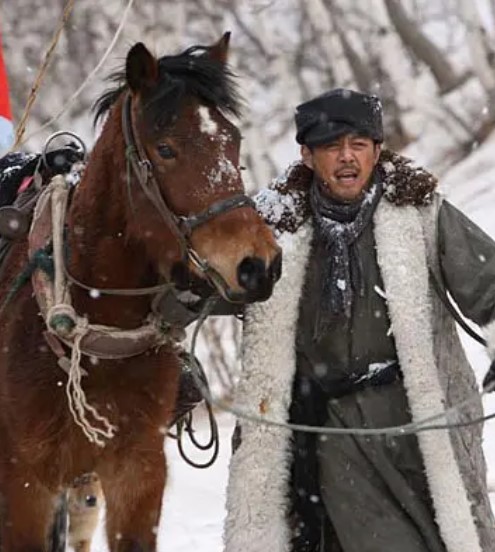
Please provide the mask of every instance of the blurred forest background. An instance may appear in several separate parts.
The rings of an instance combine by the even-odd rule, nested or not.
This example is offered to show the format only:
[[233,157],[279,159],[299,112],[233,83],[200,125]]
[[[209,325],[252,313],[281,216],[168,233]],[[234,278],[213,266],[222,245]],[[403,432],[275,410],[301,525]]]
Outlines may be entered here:
[[[251,193],[264,186],[299,155],[294,139],[293,111],[296,105],[332,87],[349,87],[378,94],[383,99],[387,146],[408,155],[441,178],[493,137],[495,125],[495,0],[96,0],[77,0],[60,38],[29,117],[22,150],[38,150],[53,131],[70,130],[79,134],[90,148],[98,131],[93,129],[91,107],[95,98],[107,88],[103,77],[122,65],[129,46],[141,40],[158,55],[176,53],[193,44],[212,44],[227,30],[232,31],[230,62],[247,105],[239,123],[243,135],[242,152],[246,187]],[[21,119],[35,78],[68,0],[0,0],[0,23],[16,124]],[[211,368],[230,369],[237,364],[240,331],[236,320],[212,319],[204,329],[201,356]],[[122,29],[109,55],[104,57],[123,21]],[[81,93],[74,99],[73,94],[86,82]],[[103,66],[87,81],[104,58]]]

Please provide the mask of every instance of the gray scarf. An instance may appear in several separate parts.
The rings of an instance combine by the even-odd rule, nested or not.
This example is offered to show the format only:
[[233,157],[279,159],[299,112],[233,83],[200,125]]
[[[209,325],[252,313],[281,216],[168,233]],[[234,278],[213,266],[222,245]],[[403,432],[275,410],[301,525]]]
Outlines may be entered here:
[[318,316],[317,333],[319,334],[334,316],[343,314],[350,319],[354,292],[363,293],[362,283],[361,264],[354,246],[355,242],[372,219],[373,214],[383,192],[382,182],[374,175],[369,189],[360,201],[351,203],[340,203],[328,196],[323,190],[324,184],[318,179],[314,178],[310,192],[310,202],[313,215],[317,239],[321,240],[328,254],[325,263],[321,293],[321,311]]

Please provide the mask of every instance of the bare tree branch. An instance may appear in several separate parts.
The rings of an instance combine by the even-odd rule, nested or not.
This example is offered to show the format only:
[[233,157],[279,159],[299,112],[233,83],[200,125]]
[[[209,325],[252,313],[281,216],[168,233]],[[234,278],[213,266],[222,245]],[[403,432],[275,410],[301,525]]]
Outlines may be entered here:
[[333,24],[330,13],[321,0],[313,0],[310,2],[301,1],[301,8],[308,18],[314,30],[313,35],[313,40],[319,48],[327,66],[332,68],[336,80],[342,87],[348,82],[350,69],[347,59],[342,51],[342,47],[334,31]]
[[458,4],[466,27],[466,37],[472,64],[474,71],[482,86],[486,94],[488,102],[488,108],[491,116],[495,121],[495,72],[489,62],[489,52],[487,49],[487,43],[485,39],[486,31],[483,26],[479,13],[475,4],[470,0],[458,0]]
[[338,14],[334,2],[331,0],[325,0],[325,3],[332,17],[337,34],[341,42],[344,54],[348,61],[355,80],[360,90],[365,91],[371,91],[373,83],[373,76],[368,65],[362,60],[357,52],[353,47],[348,39],[348,35],[344,30],[344,25],[342,19]]
[[395,28],[406,46],[422,61],[429,67],[439,87],[441,93],[445,93],[457,87],[464,80],[457,76],[455,71],[449,60],[440,50],[421,30],[418,26],[407,14],[402,3],[397,0],[384,0],[390,18]]

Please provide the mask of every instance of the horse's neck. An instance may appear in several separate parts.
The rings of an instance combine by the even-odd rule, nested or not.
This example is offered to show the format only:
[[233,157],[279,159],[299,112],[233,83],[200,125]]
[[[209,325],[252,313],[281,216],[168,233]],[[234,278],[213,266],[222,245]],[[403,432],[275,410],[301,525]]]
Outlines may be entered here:
[[111,147],[101,138],[96,144],[90,158],[86,172],[74,196],[68,219],[69,269],[73,276],[85,284],[93,287],[96,291],[92,293],[75,285],[71,287],[73,302],[78,313],[87,315],[91,322],[126,328],[138,327],[149,312],[150,297],[133,297],[111,296],[96,292],[100,289],[108,288],[117,289],[133,289],[156,283],[149,267],[144,250],[138,246],[127,242],[126,235],[125,183],[122,181],[124,146],[118,137]]

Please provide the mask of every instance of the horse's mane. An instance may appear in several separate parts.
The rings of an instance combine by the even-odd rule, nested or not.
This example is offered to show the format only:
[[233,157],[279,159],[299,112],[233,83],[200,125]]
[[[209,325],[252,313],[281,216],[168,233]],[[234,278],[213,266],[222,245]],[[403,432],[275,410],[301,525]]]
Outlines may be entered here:
[[[192,95],[198,97],[202,102],[215,107],[224,112],[239,116],[242,102],[236,84],[234,80],[235,76],[227,66],[208,57],[208,47],[202,46],[193,46],[177,55],[160,57],[158,61],[158,84],[152,96],[148,98],[145,107],[146,113],[158,126],[166,125],[177,111],[179,105],[184,96]],[[121,70],[111,74],[107,79],[117,85],[103,93],[96,101],[93,107],[95,124],[106,115],[112,106],[124,91],[128,88],[125,82],[125,70]]]

